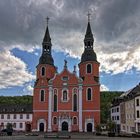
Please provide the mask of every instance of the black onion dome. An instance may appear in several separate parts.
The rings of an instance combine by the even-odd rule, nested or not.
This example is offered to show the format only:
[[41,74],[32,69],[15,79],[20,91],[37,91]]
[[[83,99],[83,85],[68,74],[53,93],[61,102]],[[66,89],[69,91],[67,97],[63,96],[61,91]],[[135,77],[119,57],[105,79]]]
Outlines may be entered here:
[[54,61],[51,55],[49,54],[45,54],[41,56],[39,60],[39,64],[47,64],[54,65]]
[[95,54],[94,50],[85,50],[83,54],[82,53],[81,62],[92,61],[97,61],[96,52]]

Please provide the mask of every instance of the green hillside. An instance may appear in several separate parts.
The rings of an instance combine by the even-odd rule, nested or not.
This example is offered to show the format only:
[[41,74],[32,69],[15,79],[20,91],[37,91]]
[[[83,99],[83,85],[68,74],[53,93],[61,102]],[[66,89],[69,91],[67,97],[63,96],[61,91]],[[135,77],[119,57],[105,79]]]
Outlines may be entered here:
[[122,92],[117,92],[113,91],[115,92],[111,91],[107,91],[105,92],[101,92],[101,123],[106,123],[107,121],[110,117],[110,110],[111,102],[113,99],[114,98],[120,96]]
[[32,103],[32,96],[27,95],[25,96],[0,96],[0,104],[28,104]]
[[[108,91],[106,92],[101,92],[101,123],[106,123],[108,118],[110,118],[110,110],[111,102],[114,97],[121,96],[119,95],[123,92],[112,92]],[[32,103],[32,96],[27,95],[25,96],[0,96],[0,104],[28,104]]]

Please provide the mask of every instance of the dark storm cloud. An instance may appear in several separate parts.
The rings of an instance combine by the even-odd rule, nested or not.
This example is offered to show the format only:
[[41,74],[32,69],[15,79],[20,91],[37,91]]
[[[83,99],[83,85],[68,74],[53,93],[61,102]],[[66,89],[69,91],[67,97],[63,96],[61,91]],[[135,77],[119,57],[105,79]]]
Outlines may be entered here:
[[[135,26],[135,21],[131,21],[137,12],[139,12],[140,15],[139,7],[140,9],[140,1],[138,0],[113,0],[115,1],[110,1],[110,4],[109,2],[103,5],[101,8],[102,9],[100,13],[99,23],[99,27],[104,31],[110,33],[108,32],[113,32],[116,37],[120,35],[121,33],[125,32],[125,31],[133,26]],[[125,25],[121,27],[119,25],[123,23],[121,22],[125,23]],[[127,18],[132,18],[132,19],[130,19],[127,23]],[[137,18],[139,18],[138,16]],[[108,38],[107,40],[109,40]]]
[[[75,45],[80,45],[81,50],[85,32],[85,28],[87,24],[87,19],[86,14],[89,9],[92,15],[91,25],[93,29],[93,33],[96,40],[96,45],[101,46],[100,51],[107,53],[118,52],[127,50],[127,46],[133,46],[135,49],[140,42],[140,36],[139,32],[140,28],[140,0],[58,0],[40,0],[42,1],[34,0],[0,0],[0,42],[3,42],[7,44],[23,44],[29,46],[37,45],[41,45],[41,42],[44,34],[46,22],[45,21],[46,16],[50,16],[50,21],[49,26],[53,43],[63,48],[64,47],[74,52],[73,48],[77,46]],[[82,34],[83,38],[80,38],[81,44],[77,44],[73,42],[73,44],[68,41],[64,44],[66,37],[74,36],[76,34]],[[74,55],[79,55],[78,53]]]
[[50,22],[51,25],[50,30],[52,27],[52,34],[55,34],[57,37],[57,34],[65,34],[69,32],[70,31],[85,31],[86,21],[86,16],[87,12],[90,8],[91,7],[98,4],[98,2],[92,0],[90,1],[82,1],[82,2],[78,0],[74,1],[62,1],[64,0],[56,1],[55,0],[49,1],[43,1],[39,2],[36,0],[26,0],[22,1],[16,0],[1,0],[0,3],[0,16],[1,20],[0,25],[0,40],[5,42],[8,43],[16,43],[14,42],[27,44],[34,43],[40,43],[40,38],[43,37],[45,25],[45,20],[46,16],[50,16],[51,21]]

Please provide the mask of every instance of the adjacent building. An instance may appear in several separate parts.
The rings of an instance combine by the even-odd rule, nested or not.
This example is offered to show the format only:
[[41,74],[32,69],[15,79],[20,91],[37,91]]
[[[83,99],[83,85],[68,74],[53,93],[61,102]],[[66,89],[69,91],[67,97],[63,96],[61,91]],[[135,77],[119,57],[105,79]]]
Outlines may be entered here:
[[120,111],[120,106],[121,98],[116,98],[112,101],[113,103],[111,109],[111,119],[114,123],[115,121],[116,126],[115,130],[118,134],[120,131],[120,126],[121,128],[120,124],[120,120],[121,122],[120,117],[121,119],[120,114],[121,116]]
[[39,60],[39,63],[36,68],[37,73],[36,77],[36,81],[34,86],[33,101],[33,131],[45,131],[49,132],[60,131],[65,131],[94,132],[96,125],[100,123],[100,94],[99,71],[99,63],[97,60],[96,54],[94,50],[94,40],[91,28],[90,21],[88,20],[86,32],[84,40],[84,51],[81,57],[81,60],[79,64],[79,77],[76,73],[76,66],[74,66],[73,72],[70,72],[68,67],[66,59],[64,63],[63,70],[58,74],[57,68],[54,63],[54,60],[52,54],[52,48],[51,37],[50,37],[48,25],[47,26],[45,34],[42,45],[42,54]]
[[[119,97],[114,99],[112,103],[111,112],[111,120],[115,122],[117,126],[119,123],[120,127],[120,132],[123,133],[127,133],[131,134],[136,133],[140,133],[140,101],[140,84],[135,87],[124,93]],[[119,108],[119,111],[117,111],[117,108]],[[117,116],[119,116],[118,118],[117,120]]]
[[135,118],[136,132],[139,133],[140,133],[140,91],[136,94],[135,101]]
[[32,104],[28,104],[26,105],[0,105],[0,130],[5,129],[6,129],[7,124],[10,123],[12,124],[14,130],[19,131],[31,131],[32,129]]

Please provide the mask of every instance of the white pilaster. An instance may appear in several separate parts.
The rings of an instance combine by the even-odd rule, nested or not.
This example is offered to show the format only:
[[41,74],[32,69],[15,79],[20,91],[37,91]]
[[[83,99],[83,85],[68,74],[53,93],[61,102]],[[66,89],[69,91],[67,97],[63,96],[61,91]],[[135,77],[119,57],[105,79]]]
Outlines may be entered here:
[[58,124],[59,122],[58,127],[58,131],[61,131],[61,120],[59,119],[61,119],[59,115],[59,117]]
[[84,131],[82,129],[82,86],[79,86],[79,132],[80,132]]
[[70,117],[68,119],[68,131],[71,132],[72,121]]
[[48,132],[51,132],[52,130],[51,122],[53,121],[51,121],[52,117],[52,87],[49,87],[49,96],[48,109]]

